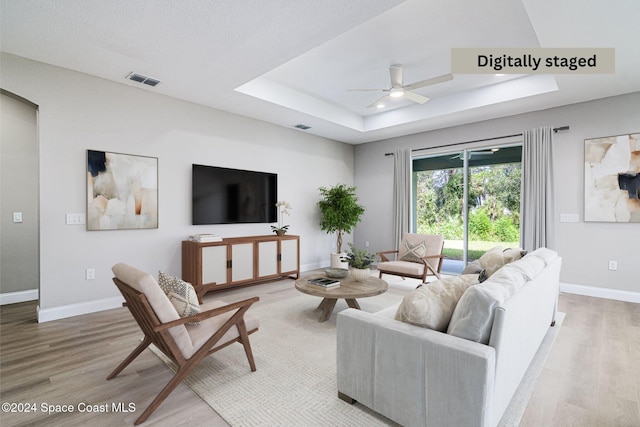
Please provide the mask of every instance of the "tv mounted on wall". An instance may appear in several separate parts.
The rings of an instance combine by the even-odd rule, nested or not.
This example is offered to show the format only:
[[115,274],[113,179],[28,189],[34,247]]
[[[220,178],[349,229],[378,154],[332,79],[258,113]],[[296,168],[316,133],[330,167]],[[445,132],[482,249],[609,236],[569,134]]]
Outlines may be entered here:
[[192,164],[192,225],[247,223],[271,223],[277,221],[277,174]]

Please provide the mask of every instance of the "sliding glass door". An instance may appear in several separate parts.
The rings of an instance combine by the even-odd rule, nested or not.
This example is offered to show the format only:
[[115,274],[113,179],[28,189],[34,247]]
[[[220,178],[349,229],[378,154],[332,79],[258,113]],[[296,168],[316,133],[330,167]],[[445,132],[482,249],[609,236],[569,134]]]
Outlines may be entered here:
[[521,146],[514,146],[476,150],[467,150],[429,157],[415,158],[413,162],[413,228],[416,233],[442,234],[445,238],[445,260],[442,272],[460,273],[467,262],[477,259],[485,252],[494,246],[519,247],[519,224],[521,161]]

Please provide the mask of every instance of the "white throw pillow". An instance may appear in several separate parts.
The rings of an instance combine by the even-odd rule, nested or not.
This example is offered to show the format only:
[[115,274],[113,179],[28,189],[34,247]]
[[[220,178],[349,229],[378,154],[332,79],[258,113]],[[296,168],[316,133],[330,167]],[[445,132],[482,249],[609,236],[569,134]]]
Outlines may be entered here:
[[178,278],[159,271],[159,277],[158,284],[167,296],[170,301],[176,309],[180,317],[185,317],[200,313],[201,311],[196,292],[191,284]]
[[469,287],[460,299],[450,321],[447,333],[454,336],[485,344],[488,344],[493,323],[495,308],[502,304],[508,296],[508,290],[502,285],[485,282],[485,283]]
[[478,283],[478,274],[469,274],[441,279],[421,286],[406,296],[398,308],[395,319],[408,323],[442,332],[446,331],[451,317],[460,298],[469,286]]

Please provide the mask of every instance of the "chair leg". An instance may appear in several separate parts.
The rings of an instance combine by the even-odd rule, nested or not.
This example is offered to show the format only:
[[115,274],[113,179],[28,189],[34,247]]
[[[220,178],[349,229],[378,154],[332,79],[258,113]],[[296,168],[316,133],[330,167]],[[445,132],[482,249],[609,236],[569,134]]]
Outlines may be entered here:
[[168,396],[181,382],[191,370],[195,363],[188,363],[180,367],[174,376],[170,381],[155,398],[136,421],[135,420],[134,425],[138,425],[144,422],[162,403]]
[[107,378],[107,380],[114,378],[139,355],[151,344],[151,340],[145,336],[144,340],[138,345],[128,357],[120,363],[120,364]]
[[237,324],[240,337],[240,341],[243,346],[252,372],[256,372],[256,367],[249,340],[249,338],[244,321]]

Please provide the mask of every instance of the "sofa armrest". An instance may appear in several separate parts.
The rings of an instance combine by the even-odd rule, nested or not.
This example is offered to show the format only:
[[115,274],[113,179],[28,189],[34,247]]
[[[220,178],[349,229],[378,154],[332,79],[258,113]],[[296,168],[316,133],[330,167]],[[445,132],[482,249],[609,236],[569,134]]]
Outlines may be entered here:
[[495,351],[491,347],[355,309],[349,309],[337,314],[337,387],[342,397],[349,397],[385,416],[405,426],[445,425],[450,426],[490,426],[490,411],[493,392],[495,367]]

